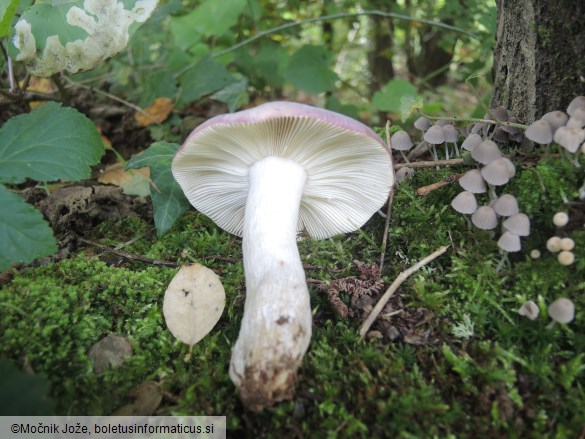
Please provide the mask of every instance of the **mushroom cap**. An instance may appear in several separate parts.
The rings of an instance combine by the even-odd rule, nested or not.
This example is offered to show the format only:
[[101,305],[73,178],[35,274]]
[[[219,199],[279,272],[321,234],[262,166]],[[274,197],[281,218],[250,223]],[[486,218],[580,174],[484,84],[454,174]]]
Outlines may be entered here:
[[447,124],[441,127],[444,135],[445,142],[448,142],[452,143],[457,142],[458,138],[458,133],[457,129],[451,124]]
[[585,108],[585,96],[577,96],[570,102],[567,108],[567,112],[571,117],[573,113],[577,108]]
[[536,121],[529,125],[525,131],[525,136],[529,139],[537,143],[542,144],[548,144],[552,142],[553,138],[553,129],[551,125],[545,120],[540,119]]
[[548,251],[549,250],[551,253],[555,253],[560,251],[561,249],[561,238],[556,236],[553,236],[547,240],[546,246]]
[[528,236],[530,233],[530,221],[527,215],[523,213],[518,213],[513,215],[506,219],[503,223],[503,227],[507,230],[519,236]]
[[499,239],[497,243],[498,247],[507,252],[517,252],[521,250],[520,237],[517,235],[509,231],[505,231]]
[[457,212],[465,214],[472,214],[476,211],[478,206],[475,197],[473,193],[466,191],[460,193],[452,200],[451,205]]
[[505,158],[501,158],[493,161],[481,169],[481,175],[487,183],[496,186],[500,186],[505,184],[509,181],[510,177],[510,173],[508,165],[504,162]]
[[475,148],[471,152],[472,158],[482,164],[486,165],[502,157],[501,151],[499,149],[496,143],[490,140],[484,140]]
[[509,115],[507,110],[504,106],[500,105],[490,109],[490,113],[496,120],[505,122],[509,120]]
[[441,126],[435,124],[426,131],[424,135],[424,140],[430,144],[441,144],[445,142],[445,137]]
[[428,130],[432,125],[432,123],[426,118],[422,116],[421,115],[414,123],[415,128],[416,128],[424,132]]
[[573,239],[569,238],[562,238],[560,244],[560,246],[561,250],[566,251],[570,251],[574,249],[575,245],[575,243]]
[[319,239],[358,229],[385,203],[394,182],[394,175],[391,154],[384,141],[364,124],[338,113],[297,103],[276,101],[239,112],[217,116],[201,124],[190,134],[173,159],[172,172],[191,204],[225,230],[242,237],[244,217],[249,181],[249,168],[258,161],[271,156],[292,160],[304,168],[307,175],[299,210],[298,230],[306,230],[311,236]]
[[567,114],[561,111],[552,111],[543,115],[540,119],[547,121],[551,126],[554,132],[555,131],[562,126],[566,124],[569,118]]
[[396,183],[399,184],[405,180],[406,179],[410,179],[413,177],[414,173],[415,172],[413,168],[409,167],[401,167],[396,171],[395,175]]
[[486,186],[485,181],[481,175],[480,171],[476,169],[471,169],[473,170],[468,171],[459,179],[459,183],[462,188],[467,191],[474,193],[485,193],[487,189]]
[[466,138],[462,144],[462,148],[468,151],[473,151],[483,140],[481,136],[479,134],[475,133],[470,133]]
[[535,302],[531,300],[526,302],[522,305],[518,311],[518,315],[524,316],[532,320],[534,320],[539,316],[540,310],[536,303]]
[[533,259],[537,259],[541,257],[541,252],[537,249],[533,249],[530,253],[530,257]]
[[585,131],[581,128],[571,128],[567,126],[558,128],[554,135],[555,142],[562,146],[567,150],[572,153],[576,152],[581,144],[585,139]]
[[[519,128],[511,126],[506,125],[502,125],[501,128],[502,130],[511,135],[515,135],[521,132]],[[507,122],[516,124],[520,123],[519,119],[515,117],[511,116],[508,120]]]
[[496,227],[498,222],[496,213],[492,207],[488,206],[481,206],[473,213],[472,218],[472,223],[477,227],[483,230],[490,230]]
[[565,298],[559,298],[550,304],[548,308],[548,315],[554,320],[559,323],[569,323],[574,319],[575,309],[573,302],[569,299]]
[[558,261],[561,265],[567,266],[573,264],[575,258],[574,254],[570,251],[569,251],[564,250],[559,253],[557,257]]
[[519,213],[519,208],[518,203],[516,199],[513,195],[508,194],[504,194],[494,200],[493,207],[496,213],[501,216],[508,217]]
[[391,136],[390,142],[392,149],[406,151],[412,148],[413,143],[410,137],[406,131],[398,131]]
[[563,212],[558,212],[554,214],[553,219],[553,224],[558,227],[563,227],[568,224],[569,218],[567,213]]
[[493,138],[496,142],[503,143],[507,143],[509,139],[509,134],[500,127],[496,127],[493,133],[492,139]]

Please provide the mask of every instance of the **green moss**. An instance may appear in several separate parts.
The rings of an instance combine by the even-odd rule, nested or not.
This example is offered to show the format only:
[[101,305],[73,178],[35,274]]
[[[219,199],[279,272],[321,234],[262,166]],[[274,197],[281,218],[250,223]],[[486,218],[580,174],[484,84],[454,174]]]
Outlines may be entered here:
[[[301,433],[306,436],[345,437],[574,437],[581,431],[585,416],[581,408],[585,405],[585,280],[585,231],[577,228],[566,233],[576,241],[576,264],[564,268],[543,247],[547,238],[557,232],[551,222],[552,214],[565,206],[564,198],[572,199],[582,177],[573,167],[557,160],[545,159],[532,168],[522,169],[504,191],[517,195],[522,210],[531,216],[533,234],[522,242],[525,249],[539,248],[544,255],[534,261],[524,252],[509,256],[510,262],[498,273],[495,269],[500,260],[494,233],[469,229],[464,218],[448,206],[460,189],[457,185],[446,186],[423,198],[415,194],[417,188],[440,180],[458,170],[419,170],[412,181],[401,184],[395,195],[383,276],[387,287],[398,273],[443,245],[451,245],[447,253],[412,276],[395,294],[406,313],[424,309],[427,322],[411,322],[412,328],[431,334],[423,344],[358,339],[359,320],[338,318],[323,293],[311,283],[311,301],[315,316],[311,346],[300,371],[296,397],[258,415],[244,411],[228,375],[231,348],[237,336],[243,311],[244,283],[240,240],[218,229],[209,219],[196,212],[185,213],[168,233],[158,238],[150,224],[131,218],[97,228],[90,238],[110,246],[131,242],[122,249],[126,252],[184,263],[199,261],[219,272],[226,290],[227,308],[216,328],[194,348],[189,362],[184,360],[188,350],[167,331],[162,314],[162,293],[177,270],[122,260],[89,247],[69,259],[16,273],[13,281],[0,289],[0,356],[50,378],[52,397],[60,414],[109,414],[127,402],[126,392],[146,380],[160,381],[171,399],[165,399],[159,408],[161,414],[226,414],[230,435],[285,437]],[[320,241],[305,239],[299,242],[299,250],[309,278],[325,282],[357,274],[353,261],[378,262],[385,219],[376,214],[360,231]],[[126,365],[95,375],[87,352],[95,342],[112,332],[128,335],[135,352]],[[574,323],[547,328],[546,305],[562,295],[575,301],[577,313]],[[533,322],[515,312],[527,300],[533,300],[541,306],[541,316]],[[466,337],[458,338],[455,326],[468,324]]]

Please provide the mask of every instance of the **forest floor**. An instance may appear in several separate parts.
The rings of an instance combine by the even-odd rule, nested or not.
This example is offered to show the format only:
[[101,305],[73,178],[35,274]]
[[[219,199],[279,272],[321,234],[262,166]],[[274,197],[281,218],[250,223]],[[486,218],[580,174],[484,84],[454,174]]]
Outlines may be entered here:
[[[531,235],[522,239],[522,252],[508,255],[501,270],[496,270],[502,259],[495,233],[468,228],[466,219],[449,206],[460,189],[456,182],[421,196],[415,190],[467,170],[469,166],[422,169],[397,187],[393,202],[388,241],[381,278],[386,289],[399,273],[445,244],[449,251],[411,276],[394,295],[364,341],[357,330],[380,293],[367,291],[357,300],[341,290],[338,301],[327,300],[331,281],[360,276],[359,263],[379,264],[385,219],[377,213],[360,231],[323,240],[301,239],[299,248],[309,283],[313,313],[313,337],[299,373],[295,397],[259,414],[244,410],[228,374],[231,349],[238,335],[245,295],[241,240],[219,229],[212,221],[194,210],[185,213],[167,234],[157,238],[148,199],[123,195],[118,188],[87,182],[51,200],[55,213],[53,225],[62,246],[57,256],[5,273],[0,290],[0,358],[12,393],[26,398],[21,389],[48,389],[48,399],[38,398],[39,411],[76,415],[108,415],[112,413],[210,415],[227,416],[228,436],[280,437],[585,437],[585,204],[576,197],[583,180],[583,171],[547,151],[516,155],[517,174],[504,191],[516,195],[522,211],[531,218]],[[226,308],[216,327],[192,349],[175,339],[164,324],[162,297],[178,266],[193,262],[206,265],[219,275],[226,290]],[[88,351],[94,344],[110,333],[126,336],[134,351],[122,364],[97,374]],[[545,249],[546,240],[555,235],[574,239],[576,263],[564,267]],[[551,325],[546,306],[561,296],[574,301],[577,315],[573,323]],[[540,307],[540,316],[534,320],[518,315],[519,306],[531,299]],[[570,223],[561,229],[554,227],[551,216],[559,210],[569,213]],[[38,205],[47,194],[31,188],[27,198]],[[536,260],[528,255],[536,248],[543,254]],[[30,372],[23,375],[10,366]],[[5,393],[0,404],[7,404]]]

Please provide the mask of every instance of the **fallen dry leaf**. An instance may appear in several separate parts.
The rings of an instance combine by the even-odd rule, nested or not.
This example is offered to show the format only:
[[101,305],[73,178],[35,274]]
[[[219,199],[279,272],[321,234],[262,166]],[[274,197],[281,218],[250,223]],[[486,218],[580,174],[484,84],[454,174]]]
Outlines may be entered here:
[[219,278],[211,269],[195,263],[181,268],[169,285],[165,293],[163,304],[163,312],[167,326],[173,335],[184,343],[193,346],[211,331],[220,318],[225,306],[225,291]]
[[[30,79],[27,90],[28,91],[36,92],[46,94],[51,94],[57,91],[56,86],[50,78],[43,78],[32,76]],[[31,101],[28,106],[32,109],[34,109],[44,104],[46,101]],[[24,85],[24,81],[20,81],[20,86]]]
[[104,372],[110,367],[115,367],[120,366],[125,362],[126,358],[132,355],[133,351],[132,347],[126,337],[118,334],[110,334],[93,345],[90,349],[88,355],[92,359],[95,372],[99,374]]
[[173,108],[173,104],[171,99],[167,98],[156,98],[152,105],[151,105],[143,110],[148,114],[148,116],[141,112],[137,111],[135,113],[135,119],[138,126],[146,126],[157,123],[161,123],[167,119],[169,115]]
[[163,397],[163,393],[160,384],[152,381],[147,381],[130,390],[127,395],[135,399],[133,403],[121,407],[112,414],[114,416],[152,416],[159,406]]
[[132,173],[124,170],[124,164],[120,163],[116,163],[106,167],[103,172],[98,179],[98,182],[105,184],[111,184],[117,186],[123,186],[127,181],[131,179],[133,173],[137,173],[142,175],[148,178],[150,177],[150,168],[146,167],[132,170]]

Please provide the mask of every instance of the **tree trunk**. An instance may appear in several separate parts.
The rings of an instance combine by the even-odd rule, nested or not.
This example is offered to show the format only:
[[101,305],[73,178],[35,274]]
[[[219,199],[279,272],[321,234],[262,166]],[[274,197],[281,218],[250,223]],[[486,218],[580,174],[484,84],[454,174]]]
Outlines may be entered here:
[[525,123],[531,123],[547,112],[555,110],[565,110],[569,102],[576,96],[585,94],[585,2],[581,0],[561,0],[555,3],[548,0],[496,0],[498,12],[493,74],[494,89],[491,106],[504,105],[511,113]]
[[372,95],[386,84],[390,80],[394,77],[394,71],[392,63],[393,35],[392,23],[389,19],[377,16],[371,17],[372,29],[371,45],[368,56],[369,68],[371,73],[370,90]]

